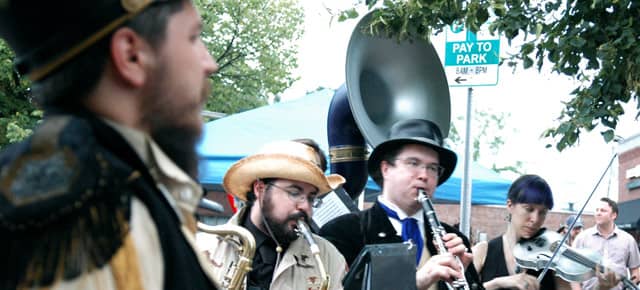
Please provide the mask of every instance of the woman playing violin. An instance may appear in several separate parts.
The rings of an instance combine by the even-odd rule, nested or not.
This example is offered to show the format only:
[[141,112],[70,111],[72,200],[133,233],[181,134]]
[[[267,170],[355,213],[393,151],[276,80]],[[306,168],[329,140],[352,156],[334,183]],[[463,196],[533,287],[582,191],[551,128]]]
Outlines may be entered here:
[[480,274],[483,285],[486,289],[517,289],[522,290],[555,289],[571,289],[569,283],[555,276],[553,271],[548,271],[542,281],[538,284],[536,272],[517,271],[516,263],[512,250],[518,240],[530,238],[538,233],[545,221],[547,213],[553,206],[553,199],[552,192],[547,182],[542,178],[536,175],[523,175],[512,184],[508,192],[506,207],[508,214],[506,219],[508,222],[506,231],[503,235],[488,242],[481,242],[473,247],[474,265]]

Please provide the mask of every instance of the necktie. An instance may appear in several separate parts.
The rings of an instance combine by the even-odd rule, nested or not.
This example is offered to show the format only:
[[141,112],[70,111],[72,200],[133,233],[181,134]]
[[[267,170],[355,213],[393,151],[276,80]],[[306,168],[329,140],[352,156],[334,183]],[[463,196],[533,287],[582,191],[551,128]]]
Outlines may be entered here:
[[408,217],[404,219],[400,219],[397,213],[391,209],[381,203],[379,203],[385,211],[389,217],[399,220],[402,224],[402,231],[401,236],[404,242],[405,241],[411,240],[417,247],[416,265],[420,260],[424,244],[417,222],[417,220],[411,217]]

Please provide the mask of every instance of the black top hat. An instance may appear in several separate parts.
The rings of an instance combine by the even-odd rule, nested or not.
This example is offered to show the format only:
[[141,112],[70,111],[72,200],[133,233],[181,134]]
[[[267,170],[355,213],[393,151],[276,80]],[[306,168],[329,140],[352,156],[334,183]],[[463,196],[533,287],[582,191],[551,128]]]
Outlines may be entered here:
[[438,181],[438,185],[442,184],[450,177],[454,170],[457,162],[457,155],[452,151],[443,146],[443,140],[441,132],[435,123],[422,119],[409,119],[396,122],[390,129],[387,141],[381,143],[374,149],[369,158],[368,165],[369,174],[374,177],[380,177],[380,163],[385,153],[400,146],[408,144],[418,144],[426,146],[436,151],[439,155],[439,162],[444,170]]
[[122,25],[157,0],[104,0],[98,1],[76,0],[53,1],[17,0],[0,0],[0,38],[4,39],[16,54],[16,68],[21,75],[27,75],[34,81],[41,79],[64,63],[68,61]]

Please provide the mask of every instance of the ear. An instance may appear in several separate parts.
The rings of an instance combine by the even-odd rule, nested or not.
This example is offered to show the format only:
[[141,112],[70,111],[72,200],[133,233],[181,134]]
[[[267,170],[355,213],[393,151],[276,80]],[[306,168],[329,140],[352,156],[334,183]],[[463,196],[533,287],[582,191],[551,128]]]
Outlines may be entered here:
[[509,199],[507,199],[506,203],[506,207],[507,209],[511,209],[514,205],[514,203]]
[[266,187],[265,183],[260,180],[256,180],[255,182],[254,180],[252,187],[253,187],[253,191],[256,197],[256,200],[261,200],[259,199],[263,196],[266,189]]
[[111,57],[114,69],[119,76],[128,84],[135,87],[141,87],[147,78],[147,69],[152,59],[151,54],[153,51],[146,41],[133,30],[127,27],[116,30],[111,39],[110,47]]
[[389,169],[390,165],[386,160],[382,160],[380,163],[380,173],[383,178],[387,173],[388,169]]

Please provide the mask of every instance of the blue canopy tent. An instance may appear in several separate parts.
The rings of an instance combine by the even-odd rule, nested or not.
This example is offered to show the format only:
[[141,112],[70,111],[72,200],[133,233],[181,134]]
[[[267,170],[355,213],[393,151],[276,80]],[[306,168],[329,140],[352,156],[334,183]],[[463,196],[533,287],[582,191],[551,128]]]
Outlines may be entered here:
[[[205,187],[221,190],[222,179],[225,173],[232,164],[244,156],[254,153],[265,143],[276,140],[288,140],[298,138],[311,138],[318,142],[325,152],[328,152],[327,135],[327,113],[334,90],[321,90],[298,99],[263,107],[232,115],[205,124],[203,137],[198,146],[198,150],[200,158],[199,167],[200,173],[199,180]],[[506,200],[506,194],[511,182],[501,177],[495,172],[472,162],[471,166],[472,184],[472,204],[485,204],[504,205]],[[459,162],[451,178],[436,190],[435,199],[441,202],[455,203],[460,201],[462,171],[462,162]],[[374,199],[379,187],[369,178],[365,189],[366,193],[365,199],[370,201]]]

